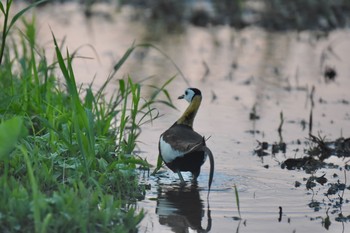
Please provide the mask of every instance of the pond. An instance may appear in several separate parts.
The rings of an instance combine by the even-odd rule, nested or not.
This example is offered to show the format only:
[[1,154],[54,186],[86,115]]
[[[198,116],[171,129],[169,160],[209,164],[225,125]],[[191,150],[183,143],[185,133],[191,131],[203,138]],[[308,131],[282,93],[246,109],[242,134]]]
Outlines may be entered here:
[[[201,89],[204,98],[194,124],[194,129],[209,138],[207,144],[215,156],[215,173],[211,192],[207,200],[209,165],[208,161],[203,167],[196,186],[189,184],[181,189],[177,175],[165,168],[155,176],[142,175],[140,180],[149,187],[143,200],[137,202],[137,208],[147,213],[140,225],[140,232],[272,232],[276,230],[280,232],[347,232],[350,212],[349,158],[332,156],[326,159],[326,166],[310,171],[303,169],[288,169],[282,165],[287,159],[302,158],[314,144],[309,138],[309,132],[329,142],[349,137],[350,121],[350,72],[349,65],[350,43],[348,30],[335,30],[328,33],[304,31],[273,32],[252,26],[237,30],[228,26],[196,27],[188,24],[181,32],[167,34],[154,29],[135,19],[132,8],[124,7],[115,12],[115,8],[105,5],[97,5],[93,16],[87,19],[76,4],[50,5],[37,12],[38,36],[48,52],[53,51],[51,29],[60,42],[64,41],[71,52],[78,49],[78,55],[86,59],[77,59],[73,65],[79,83],[90,83],[93,79],[97,87],[104,82],[113,66],[133,43],[150,42],[172,59],[170,60],[153,48],[138,48],[120,72],[118,77],[129,75],[137,81],[152,76],[149,83],[161,85],[173,76],[178,76],[168,87],[177,110],[158,105],[159,112],[164,116],[143,128],[139,140],[139,155],[155,166],[157,160],[159,135],[175,122],[187,105],[186,101],[176,100],[189,85]],[[324,76],[327,68],[336,72],[334,76]],[[286,145],[285,149],[272,150],[277,145]],[[315,179],[322,177],[327,179],[326,184]],[[344,144],[348,157],[350,152],[348,144]],[[183,78],[172,62],[178,66],[184,76]],[[185,181],[191,179],[189,174],[184,173]],[[332,193],[330,187],[339,187]],[[110,91],[116,88],[111,85]]]

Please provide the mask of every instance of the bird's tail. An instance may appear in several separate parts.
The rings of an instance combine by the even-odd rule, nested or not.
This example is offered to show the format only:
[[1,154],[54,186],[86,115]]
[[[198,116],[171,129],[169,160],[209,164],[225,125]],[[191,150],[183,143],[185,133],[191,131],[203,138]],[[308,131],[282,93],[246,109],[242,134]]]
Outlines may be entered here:
[[205,153],[209,157],[210,165],[210,169],[208,185],[208,198],[209,196],[210,191],[213,178],[214,174],[214,159],[213,155],[211,151],[208,147],[204,146],[203,148]]

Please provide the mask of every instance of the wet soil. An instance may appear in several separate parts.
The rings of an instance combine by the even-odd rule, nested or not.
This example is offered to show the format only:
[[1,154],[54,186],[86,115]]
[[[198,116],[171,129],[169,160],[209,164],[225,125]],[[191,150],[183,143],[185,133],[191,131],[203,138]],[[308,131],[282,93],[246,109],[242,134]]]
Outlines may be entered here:
[[[96,7],[98,13],[87,20],[74,4],[66,4],[59,7],[49,6],[37,13],[39,32],[42,44],[52,51],[50,26],[57,38],[64,39],[71,51],[79,48],[78,55],[94,59],[77,59],[74,65],[77,78],[81,83],[88,83],[95,78],[95,86],[101,85],[113,66],[132,43],[151,42],[172,58],[186,78],[181,76],[171,62],[156,50],[138,48],[118,74],[119,79],[128,74],[137,81],[154,75],[148,82],[160,85],[177,73],[177,78],[169,86],[169,92],[179,110],[175,110],[161,105],[157,107],[163,117],[142,128],[138,154],[155,166],[158,153],[157,146],[159,135],[175,121],[186,107],[188,103],[175,100],[189,85],[201,89],[204,99],[194,124],[195,130],[209,138],[207,145],[214,152],[216,167],[211,193],[207,200],[208,162],[204,166],[197,184],[191,184],[190,174],[183,174],[188,183],[187,187],[180,187],[177,176],[164,167],[155,177],[141,172],[141,182],[148,187],[142,200],[137,203],[137,208],[145,210],[147,214],[140,225],[140,232],[188,232],[192,231],[233,232],[345,232],[349,230],[350,201],[349,151],[344,149],[342,157],[332,151],[326,159],[322,157],[322,146],[310,134],[318,138],[333,150],[337,140],[345,141],[349,138],[350,116],[350,72],[348,64],[350,49],[349,30],[337,30],[323,34],[307,31],[268,32],[260,28],[250,27],[238,30],[225,26],[203,28],[188,25],[182,33],[167,34],[134,20],[127,7],[117,12],[105,6]],[[240,216],[233,186],[237,185],[239,197]],[[316,167],[311,164],[315,161],[325,164]],[[320,145],[321,152],[312,151]]]

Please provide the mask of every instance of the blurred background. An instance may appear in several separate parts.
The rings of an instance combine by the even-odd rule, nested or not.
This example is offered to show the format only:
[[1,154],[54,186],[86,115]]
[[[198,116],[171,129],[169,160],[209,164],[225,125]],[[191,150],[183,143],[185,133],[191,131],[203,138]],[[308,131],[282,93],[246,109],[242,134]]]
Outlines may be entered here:
[[[161,20],[165,27],[172,31],[178,29],[183,23],[190,23],[198,26],[221,25],[229,25],[237,28],[241,28],[250,25],[256,25],[272,30],[280,30],[293,29],[300,30],[311,29],[330,30],[335,28],[347,26],[349,23],[350,0],[295,0],[291,1],[287,0],[190,0],[80,0],[78,1],[87,16],[94,14],[94,8],[96,4],[104,3],[109,4],[117,9],[126,5],[134,7],[138,11],[134,14],[139,20],[156,21]],[[75,2],[67,0],[51,0],[50,3],[56,3]],[[35,2],[31,0],[28,2]]]

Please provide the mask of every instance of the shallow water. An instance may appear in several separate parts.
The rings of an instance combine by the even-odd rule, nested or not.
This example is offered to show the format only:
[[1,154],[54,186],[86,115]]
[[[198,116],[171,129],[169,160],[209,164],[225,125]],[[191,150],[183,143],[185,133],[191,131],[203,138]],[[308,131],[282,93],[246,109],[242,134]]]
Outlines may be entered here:
[[[94,59],[77,59],[73,65],[79,82],[88,83],[95,78],[95,86],[102,85],[115,63],[132,43],[151,42],[173,59],[191,85],[202,90],[204,98],[194,125],[195,130],[211,139],[206,142],[215,155],[215,174],[210,196],[207,200],[208,162],[204,166],[197,185],[188,184],[185,188],[180,188],[177,176],[166,169],[156,176],[142,178],[142,182],[152,185],[144,199],[138,203],[138,208],[146,211],[146,216],[140,225],[140,232],[192,232],[209,230],[213,232],[324,232],[349,232],[349,223],[336,221],[339,214],[350,215],[350,189],[340,192],[344,201],[341,209],[333,206],[338,199],[338,195],[325,196],[329,186],[317,184],[313,190],[307,190],[303,179],[311,176],[303,171],[281,169],[281,163],[287,158],[302,157],[307,147],[308,125],[311,108],[310,93],[315,86],[312,134],[324,136],[330,140],[349,136],[350,108],[350,72],[348,64],[350,49],[349,30],[332,31],[327,37],[317,39],[316,34],[311,32],[268,32],[260,28],[250,27],[239,31],[225,26],[201,28],[188,25],[184,32],[171,34],[160,33],[133,19],[131,9],[124,8],[116,12],[114,8],[102,5],[96,8],[97,14],[87,20],[74,4],[48,6],[37,12],[40,42],[48,49],[48,54],[53,51],[50,27],[61,42],[65,36],[70,52],[88,43],[77,54]],[[159,110],[164,116],[143,128],[139,141],[140,155],[156,165],[158,139],[160,134],[172,124],[186,107],[187,102],[175,100],[188,85],[179,74],[168,88],[178,111],[159,105]],[[150,82],[160,85],[178,72],[168,59],[155,50],[140,48],[133,54],[119,74],[119,79],[128,73],[136,81],[154,75]],[[265,141],[271,144],[282,141],[287,144],[286,153],[271,154],[271,146],[267,150],[271,155],[260,157],[253,153],[258,145],[258,141]],[[317,170],[316,176],[324,175],[331,182],[346,183],[350,178],[348,171],[328,168]],[[326,82],[323,76],[325,65],[333,67],[338,71],[335,81]],[[241,221],[239,215],[233,185],[238,188]],[[343,167],[350,159],[328,159]],[[249,116],[254,106],[259,119],[250,121]],[[277,130],[280,123],[280,112],[285,119],[280,136]],[[331,223],[327,231],[325,221],[328,215]],[[300,187],[294,187],[295,181],[303,183]],[[191,177],[186,173],[184,178],[189,181]],[[116,87],[110,86],[111,92]],[[315,202],[320,206],[315,208]]]

